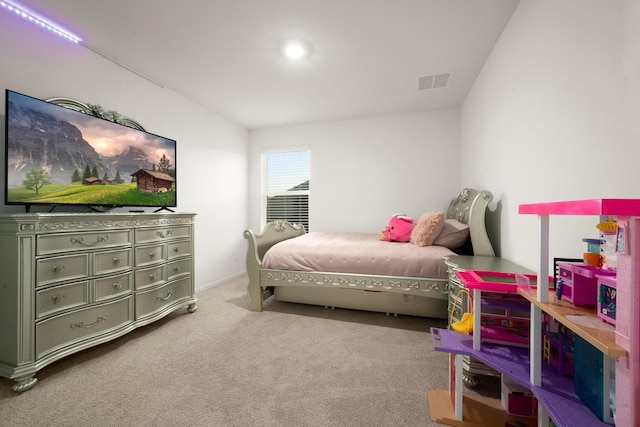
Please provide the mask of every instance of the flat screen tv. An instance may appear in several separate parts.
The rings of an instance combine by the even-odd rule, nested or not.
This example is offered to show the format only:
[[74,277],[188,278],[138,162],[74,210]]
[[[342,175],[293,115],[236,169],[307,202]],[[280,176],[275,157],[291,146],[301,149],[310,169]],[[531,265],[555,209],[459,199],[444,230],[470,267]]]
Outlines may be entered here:
[[176,141],[12,91],[6,89],[6,149],[5,204],[30,206],[35,205],[79,205],[103,208],[120,207],[150,207],[163,208],[176,207]]

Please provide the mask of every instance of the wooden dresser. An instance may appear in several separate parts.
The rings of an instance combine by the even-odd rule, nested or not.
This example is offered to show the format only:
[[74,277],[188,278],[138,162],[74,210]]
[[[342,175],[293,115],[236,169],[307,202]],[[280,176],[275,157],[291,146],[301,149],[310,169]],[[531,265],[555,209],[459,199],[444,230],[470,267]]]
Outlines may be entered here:
[[150,323],[185,305],[190,313],[197,309],[194,288],[194,213],[105,213],[51,214],[0,214],[0,335],[0,375],[15,380],[13,390],[19,392],[30,389],[37,381],[35,375],[38,370],[62,357],[121,336],[140,326]]

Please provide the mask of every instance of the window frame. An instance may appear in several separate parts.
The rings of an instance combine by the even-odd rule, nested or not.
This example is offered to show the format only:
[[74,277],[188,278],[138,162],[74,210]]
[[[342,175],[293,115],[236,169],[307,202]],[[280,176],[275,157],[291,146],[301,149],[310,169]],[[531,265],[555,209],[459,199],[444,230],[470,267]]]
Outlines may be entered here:
[[[261,229],[267,224],[267,218],[268,198],[275,196],[285,196],[289,195],[294,196],[303,195],[307,196],[306,224],[303,220],[303,223],[308,233],[310,226],[310,211],[309,207],[310,193],[311,159],[311,150],[309,146],[293,146],[289,147],[267,148],[260,150],[260,217]],[[269,193],[268,189],[269,179],[268,163],[269,155],[280,153],[295,153],[298,152],[306,152],[308,157],[307,172],[308,172],[307,179],[309,182],[309,187],[307,190],[289,191],[291,190],[276,191]],[[304,180],[297,185],[304,183]],[[295,223],[300,223],[300,221],[295,221]]]

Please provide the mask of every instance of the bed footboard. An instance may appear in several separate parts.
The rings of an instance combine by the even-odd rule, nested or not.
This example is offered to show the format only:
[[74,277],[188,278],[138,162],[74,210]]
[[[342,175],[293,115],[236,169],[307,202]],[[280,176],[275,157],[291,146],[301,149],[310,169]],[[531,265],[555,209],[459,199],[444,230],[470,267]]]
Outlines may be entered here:
[[266,224],[261,233],[255,233],[250,230],[245,230],[243,233],[244,238],[248,240],[248,246],[246,258],[246,268],[249,281],[247,289],[250,301],[249,306],[249,310],[254,311],[263,311],[263,300],[273,294],[269,289],[263,289],[260,282],[260,269],[263,256],[270,247],[281,241],[300,236],[306,233],[304,226],[300,224],[292,224],[286,221],[278,220],[273,222]]

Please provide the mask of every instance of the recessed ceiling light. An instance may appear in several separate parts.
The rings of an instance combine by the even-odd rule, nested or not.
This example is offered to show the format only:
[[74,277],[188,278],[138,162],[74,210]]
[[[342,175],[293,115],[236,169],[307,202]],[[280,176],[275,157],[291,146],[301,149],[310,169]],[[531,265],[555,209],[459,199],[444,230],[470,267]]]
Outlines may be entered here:
[[295,61],[301,60],[307,57],[310,52],[310,48],[309,44],[301,40],[288,40],[282,43],[281,49],[281,53],[288,59]]

